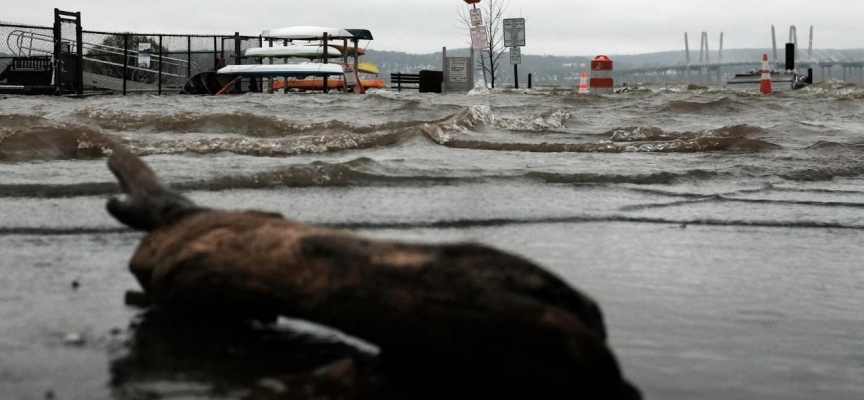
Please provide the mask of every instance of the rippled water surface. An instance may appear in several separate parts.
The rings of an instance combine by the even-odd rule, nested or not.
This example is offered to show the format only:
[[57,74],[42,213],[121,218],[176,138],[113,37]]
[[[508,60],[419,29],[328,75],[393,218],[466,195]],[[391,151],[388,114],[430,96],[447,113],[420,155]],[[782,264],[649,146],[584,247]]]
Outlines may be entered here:
[[[114,146],[124,146],[141,155],[168,185],[209,206],[236,209],[256,208],[278,211],[290,218],[358,230],[373,236],[426,242],[479,241],[529,257],[599,300],[606,316],[612,346],[628,378],[653,399],[864,399],[864,150],[864,87],[828,83],[766,98],[750,93],[698,87],[650,87],[610,96],[579,96],[567,88],[437,95],[384,91],[364,96],[307,94],[221,97],[145,96],[74,99],[8,97],[0,101],[0,393],[4,399],[43,399],[50,390],[59,398],[243,398],[268,371],[257,362],[225,355],[220,368],[203,368],[194,361],[209,357],[187,349],[174,335],[154,345],[129,326],[140,323],[139,311],[123,306],[123,292],[137,287],[126,266],[142,235],[123,228],[104,211],[105,199],[118,190],[104,160]],[[173,350],[177,358],[155,358],[153,348]]]

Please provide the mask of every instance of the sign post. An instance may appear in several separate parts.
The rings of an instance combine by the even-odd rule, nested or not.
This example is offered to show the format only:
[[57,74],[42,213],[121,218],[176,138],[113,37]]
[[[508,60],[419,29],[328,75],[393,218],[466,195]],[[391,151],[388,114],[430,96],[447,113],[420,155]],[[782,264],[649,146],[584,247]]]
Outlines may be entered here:
[[142,68],[149,69],[151,64],[151,44],[148,42],[139,43],[138,52],[138,58],[137,67]]
[[484,49],[488,48],[488,38],[485,25],[481,25],[479,26],[475,26],[471,28],[472,48],[477,49]]
[[472,26],[479,26],[483,24],[481,10],[476,8],[472,8],[474,9],[469,10],[471,23]]
[[503,19],[503,25],[504,47],[521,47],[525,46],[525,19],[522,18]]
[[512,18],[503,20],[503,26],[504,46],[510,48],[510,61],[514,68],[514,74],[515,88],[519,89],[518,78],[518,66],[521,62],[521,47],[525,45],[525,18]]
[[521,47],[510,47],[510,62],[514,67],[514,71],[515,89],[519,89],[518,70],[518,66],[521,62]]

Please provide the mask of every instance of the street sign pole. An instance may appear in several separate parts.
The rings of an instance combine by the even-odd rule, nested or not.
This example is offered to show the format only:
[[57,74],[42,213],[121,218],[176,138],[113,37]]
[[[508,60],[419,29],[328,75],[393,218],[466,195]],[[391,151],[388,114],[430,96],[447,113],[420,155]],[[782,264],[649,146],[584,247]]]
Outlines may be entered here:
[[519,89],[518,67],[518,64],[514,64],[514,75],[515,85],[515,89]]
[[510,60],[514,67],[514,74],[515,88],[519,89],[518,78],[518,66],[521,62],[521,46],[525,46],[525,18],[512,18],[503,20],[503,26],[504,46],[510,48]]
[[521,62],[521,47],[510,47],[510,61],[512,65],[513,63],[514,68],[514,72],[515,88],[517,89],[519,88],[518,77],[518,66]]

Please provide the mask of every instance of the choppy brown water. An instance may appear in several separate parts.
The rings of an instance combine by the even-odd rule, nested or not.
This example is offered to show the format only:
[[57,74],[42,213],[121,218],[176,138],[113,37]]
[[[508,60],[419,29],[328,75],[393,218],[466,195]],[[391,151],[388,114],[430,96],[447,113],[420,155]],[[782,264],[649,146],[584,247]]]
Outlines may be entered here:
[[[305,356],[259,363],[268,353],[255,347],[261,338],[238,339],[238,352],[220,351],[218,343],[191,345],[179,334],[152,344],[127,326],[141,316],[121,304],[124,290],[136,287],[125,266],[141,236],[118,225],[104,211],[104,200],[117,190],[104,161],[112,146],[125,146],[142,155],[170,186],[187,192],[200,203],[218,207],[271,209],[293,218],[361,230],[375,236],[437,242],[479,240],[532,258],[598,299],[610,325],[610,340],[628,375],[650,398],[864,399],[864,267],[864,88],[828,82],[805,90],[764,98],[753,93],[694,87],[647,87],[612,96],[579,96],[563,88],[446,95],[382,92],[364,96],[322,95],[250,95],[216,98],[171,96],[107,97],[82,100],[13,97],[0,99],[0,345],[0,398],[42,399],[49,389],[60,398],[244,398],[261,376],[311,363]],[[342,344],[316,347],[316,354],[342,354]],[[84,343],[71,346],[65,339],[69,333],[81,334]]]

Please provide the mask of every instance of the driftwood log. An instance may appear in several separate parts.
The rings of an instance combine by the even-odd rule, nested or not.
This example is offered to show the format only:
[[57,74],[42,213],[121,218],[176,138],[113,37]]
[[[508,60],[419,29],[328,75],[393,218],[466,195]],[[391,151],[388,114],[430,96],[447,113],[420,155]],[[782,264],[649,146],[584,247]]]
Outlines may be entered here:
[[478,244],[421,245],[370,239],[347,231],[286,220],[282,215],[257,211],[233,212],[204,208],[162,186],[155,175],[137,156],[118,148],[107,162],[126,195],[108,200],[107,209],[119,222],[147,232],[129,266],[143,289],[147,301],[155,307],[206,318],[223,319],[239,318],[269,321],[280,315],[308,320],[332,327],[379,346],[384,363],[410,373],[477,377],[478,385],[491,385],[538,394],[575,399],[638,399],[639,392],[625,381],[615,357],[606,344],[606,331],[598,304],[547,271],[522,258]]

